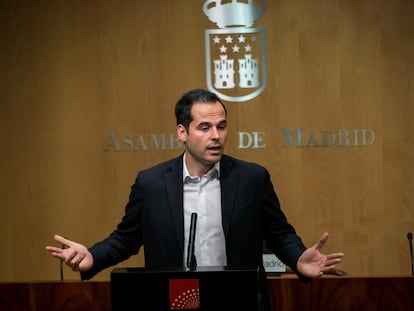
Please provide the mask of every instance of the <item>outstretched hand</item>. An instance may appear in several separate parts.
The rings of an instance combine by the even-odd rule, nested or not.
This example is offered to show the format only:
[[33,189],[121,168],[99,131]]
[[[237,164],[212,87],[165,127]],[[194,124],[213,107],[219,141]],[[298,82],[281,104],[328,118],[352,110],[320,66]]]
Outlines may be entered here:
[[53,256],[61,260],[74,271],[87,271],[93,267],[93,256],[84,245],[74,242],[63,237],[59,235],[55,235],[54,239],[65,247],[60,248],[52,246],[46,246],[46,250],[50,251]]
[[321,276],[328,273],[337,275],[335,265],[341,262],[343,257],[344,257],[344,253],[334,253],[326,255],[320,252],[322,248],[328,240],[328,233],[324,232],[316,244],[306,250],[299,258],[297,265],[297,270],[303,275],[307,277],[313,278]]

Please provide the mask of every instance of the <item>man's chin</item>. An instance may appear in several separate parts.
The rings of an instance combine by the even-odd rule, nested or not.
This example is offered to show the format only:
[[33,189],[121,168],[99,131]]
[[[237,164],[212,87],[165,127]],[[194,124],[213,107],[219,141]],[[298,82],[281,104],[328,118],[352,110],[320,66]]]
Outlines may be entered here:
[[222,155],[221,151],[220,153],[209,154],[206,158],[207,161],[211,163],[215,163],[219,161],[221,159]]

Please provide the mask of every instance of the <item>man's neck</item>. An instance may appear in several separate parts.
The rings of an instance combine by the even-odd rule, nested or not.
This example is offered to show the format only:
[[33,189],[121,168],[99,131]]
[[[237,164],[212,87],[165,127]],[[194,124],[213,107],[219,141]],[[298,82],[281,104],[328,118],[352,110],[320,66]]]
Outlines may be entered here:
[[214,166],[214,164],[204,165],[200,163],[194,163],[188,155],[188,154],[185,153],[184,155],[185,159],[185,163],[187,170],[191,177],[192,176],[196,176],[201,177],[209,172]]

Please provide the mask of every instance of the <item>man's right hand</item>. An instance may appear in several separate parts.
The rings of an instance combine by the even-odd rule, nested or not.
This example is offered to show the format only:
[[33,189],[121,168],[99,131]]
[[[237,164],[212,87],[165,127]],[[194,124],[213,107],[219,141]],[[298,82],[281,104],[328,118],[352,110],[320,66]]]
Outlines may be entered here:
[[64,246],[63,248],[51,246],[46,246],[47,251],[51,252],[52,256],[61,260],[74,271],[80,271],[82,272],[90,270],[93,266],[93,256],[84,245],[74,242],[63,237],[59,235],[55,235],[54,238],[57,242]]

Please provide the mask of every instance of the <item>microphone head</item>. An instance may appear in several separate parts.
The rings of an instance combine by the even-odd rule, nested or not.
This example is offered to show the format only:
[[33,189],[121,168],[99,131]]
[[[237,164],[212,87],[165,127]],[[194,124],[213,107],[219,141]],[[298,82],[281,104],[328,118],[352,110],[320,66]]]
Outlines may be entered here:
[[412,232],[408,232],[407,234],[407,238],[410,240],[412,240],[413,235]]

